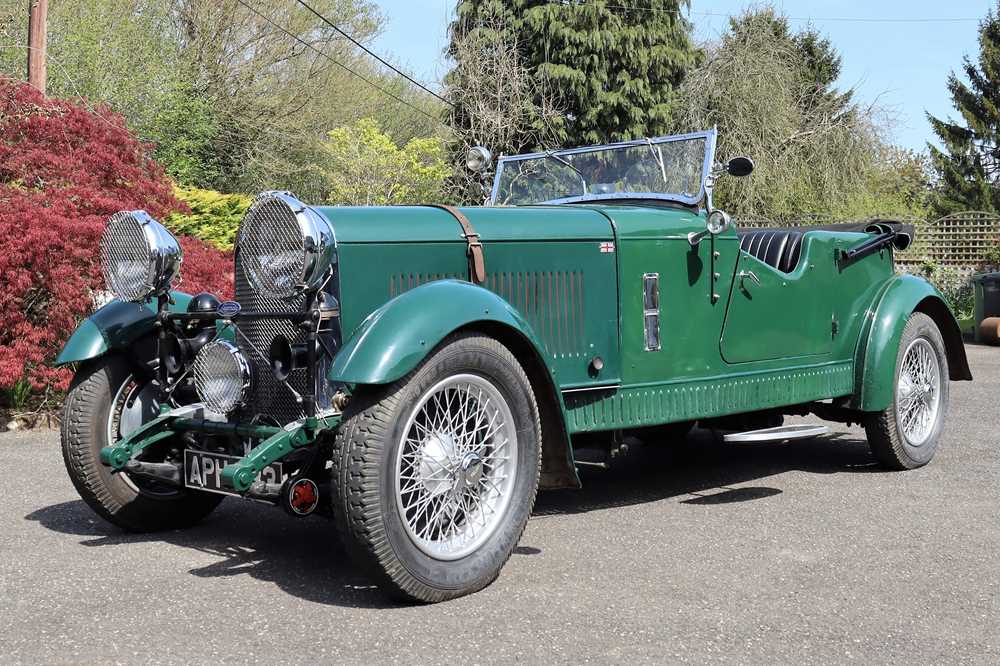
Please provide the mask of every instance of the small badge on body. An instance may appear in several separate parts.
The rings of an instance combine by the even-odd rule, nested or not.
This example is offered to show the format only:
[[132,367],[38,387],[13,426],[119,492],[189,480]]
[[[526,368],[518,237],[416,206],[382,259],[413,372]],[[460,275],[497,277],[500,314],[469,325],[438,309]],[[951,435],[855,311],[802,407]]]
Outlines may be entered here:
[[235,301],[226,301],[219,304],[217,308],[217,314],[220,318],[229,319],[240,313],[241,309],[241,305]]

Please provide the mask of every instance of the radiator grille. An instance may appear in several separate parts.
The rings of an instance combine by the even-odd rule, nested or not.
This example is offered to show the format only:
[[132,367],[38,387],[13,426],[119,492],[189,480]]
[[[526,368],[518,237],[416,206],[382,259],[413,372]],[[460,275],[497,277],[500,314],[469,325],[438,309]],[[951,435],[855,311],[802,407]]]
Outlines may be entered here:
[[[273,376],[267,356],[272,340],[280,333],[294,342],[302,341],[305,334],[297,330],[294,324],[286,320],[245,321],[238,323],[237,345],[249,361],[252,369],[252,383],[246,403],[239,413],[240,419],[246,421],[255,420],[266,423],[273,422],[283,425],[304,415],[302,407],[288,387]],[[240,259],[240,253],[238,248],[235,259],[235,296],[245,312],[302,311],[305,303],[305,295],[286,300],[265,298],[251,287]],[[304,368],[292,372],[287,381],[300,394],[306,393],[307,373]]]

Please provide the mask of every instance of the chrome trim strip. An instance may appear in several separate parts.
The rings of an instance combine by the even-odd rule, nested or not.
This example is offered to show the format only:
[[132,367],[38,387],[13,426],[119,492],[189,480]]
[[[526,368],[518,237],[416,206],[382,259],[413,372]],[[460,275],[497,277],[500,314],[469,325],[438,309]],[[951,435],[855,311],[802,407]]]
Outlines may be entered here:
[[620,383],[618,384],[613,384],[594,386],[589,386],[573,388],[561,389],[561,393],[571,393],[588,391],[611,390],[616,390],[622,387]]
[[[660,324],[660,315],[661,311],[660,304],[659,273],[645,273],[643,276],[642,287],[643,306],[642,321],[644,340],[644,351],[661,351]],[[655,344],[651,344],[647,322],[650,317],[655,317]]]
[[795,424],[744,432],[724,434],[724,442],[767,442],[803,439],[827,434],[831,431],[826,425],[818,424]]

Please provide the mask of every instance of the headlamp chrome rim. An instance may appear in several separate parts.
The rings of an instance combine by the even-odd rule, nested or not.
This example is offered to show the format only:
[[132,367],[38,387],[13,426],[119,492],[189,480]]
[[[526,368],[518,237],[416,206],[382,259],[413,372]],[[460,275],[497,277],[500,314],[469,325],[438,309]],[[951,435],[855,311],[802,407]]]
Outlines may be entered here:
[[[183,253],[178,241],[165,227],[143,210],[120,211],[109,218],[99,244],[101,270],[108,289],[120,300],[128,302],[140,302],[169,291],[174,280],[179,274]],[[130,260],[136,264],[145,263],[144,269],[134,265],[130,275],[122,271],[122,263]]]
[[[246,403],[252,382],[252,372],[250,363],[244,354],[234,345],[228,341],[217,339],[207,344],[197,353],[191,367],[196,392],[201,403],[209,410],[215,413],[225,415]],[[221,395],[219,382],[229,380],[231,384],[227,393]],[[227,376],[220,374],[220,364],[230,364],[225,370],[231,373]]]
[[[336,262],[336,240],[331,226],[323,216],[290,193],[283,191],[266,191],[259,194],[245,216],[238,233],[237,250],[241,255],[241,264],[252,287],[266,297],[287,300],[306,292],[321,288],[329,276],[330,269]],[[286,213],[293,216],[298,234],[298,245],[293,249],[302,252],[289,276],[284,276],[283,285],[279,286],[273,275],[281,267],[273,265],[268,266],[256,256],[248,257],[244,254],[253,248],[254,240],[250,235],[257,220],[256,216],[264,214],[263,210],[276,204],[283,206]]]

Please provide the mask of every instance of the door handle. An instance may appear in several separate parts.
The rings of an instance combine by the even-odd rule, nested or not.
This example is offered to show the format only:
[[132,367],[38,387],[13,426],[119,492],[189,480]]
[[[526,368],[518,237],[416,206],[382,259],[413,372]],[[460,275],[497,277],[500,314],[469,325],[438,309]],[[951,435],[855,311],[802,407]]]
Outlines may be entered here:
[[761,282],[754,272],[750,271],[741,271],[738,275],[742,283],[744,281],[748,278],[752,280],[757,286],[761,285]]

